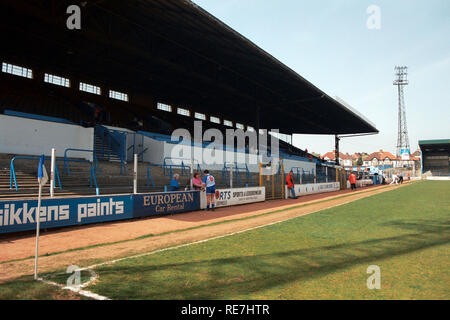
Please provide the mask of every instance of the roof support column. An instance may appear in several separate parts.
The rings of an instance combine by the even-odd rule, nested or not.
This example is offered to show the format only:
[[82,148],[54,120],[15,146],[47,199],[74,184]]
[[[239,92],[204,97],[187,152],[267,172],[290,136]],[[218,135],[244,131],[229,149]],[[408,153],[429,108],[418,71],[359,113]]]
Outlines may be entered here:
[[339,165],[339,143],[340,139],[337,134],[336,136],[335,134],[335,157],[336,165],[340,166]]
[[260,106],[257,106],[256,109],[256,126],[255,124],[256,130],[256,134],[257,140],[256,138],[257,148],[257,155],[261,154],[260,153],[259,147],[260,147],[260,111]]

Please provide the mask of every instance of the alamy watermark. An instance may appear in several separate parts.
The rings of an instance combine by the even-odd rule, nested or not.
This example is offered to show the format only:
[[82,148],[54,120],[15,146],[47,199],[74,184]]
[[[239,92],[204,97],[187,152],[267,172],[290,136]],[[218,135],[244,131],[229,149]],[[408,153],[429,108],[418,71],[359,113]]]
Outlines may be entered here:
[[379,6],[375,5],[371,5],[367,8],[366,12],[369,16],[366,21],[366,25],[369,30],[377,30],[381,29],[381,9]]
[[[226,129],[225,135],[218,129],[210,128],[203,132],[202,121],[194,121],[194,135],[193,140],[189,130],[180,128],[173,131],[171,138],[172,141],[178,143],[172,148],[170,157],[174,164],[189,163],[211,166],[223,166],[227,164],[248,165],[256,165],[263,164],[262,175],[271,175],[278,171],[279,167],[279,140],[275,137],[279,132],[278,128],[271,130],[269,135],[266,130],[261,130],[259,134],[254,130],[250,131],[245,131],[241,129]],[[268,143],[270,135],[270,145]]]
[[66,25],[69,30],[80,30],[81,28],[81,10],[79,6],[77,5],[71,5],[67,7],[66,13],[70,15],[67,19],[66,21]]
[[66,286],[69,287],[82,287],[86,285],[94,279],[97,278],[97,274],[92,270],[89,269],[87,270],[90,274],[90,279],[82,285],[81,280],[81,270],[79,266],[75,265],[71,265],[66,269],[66,273],[71,275],[67,278],[66,282]]
[[66,273],[71,275],[67,278],[66,285],[68,287],[75,286],[79,286],[81,283],[81,274],[80,269],[79,267],[75,265],[72,265],[67,268]]
[[367,278],[367,288],[371,290],[376,289],[378,290],[381,289],[381,270],[379,266],[375,265],[371,265],[366,269],[367,274],[371,274],[372,275]]

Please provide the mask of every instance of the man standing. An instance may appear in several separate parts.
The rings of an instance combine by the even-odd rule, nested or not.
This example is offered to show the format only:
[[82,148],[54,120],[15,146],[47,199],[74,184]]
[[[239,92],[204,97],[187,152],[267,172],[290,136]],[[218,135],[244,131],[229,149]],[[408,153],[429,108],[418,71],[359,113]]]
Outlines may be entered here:
[[396,174],[394,172],[392,175],[392,183],[391,181],[390,185],[397,184],[398,184],[398,178]]
[[349,181],[351,185],[351,190],[356,190],[356,174],[355,176],[354,172],[352,172],[349,177]]
[[210,175],[208,170],[204,170],[204,176],[202,182],[203,187],[206,189],[207,206],[206,210],[208,211],[210,208],[210,204],[213,211],[215,210],[215,179],[211,174]]
[[291,170],[287,176],[286,178],[286,182],[288,190],[289,190],[288,194],[288,196],[290,192],[291,198],[295,199],[297,198],[295,193],[294,182],[293,175],[293,171]]

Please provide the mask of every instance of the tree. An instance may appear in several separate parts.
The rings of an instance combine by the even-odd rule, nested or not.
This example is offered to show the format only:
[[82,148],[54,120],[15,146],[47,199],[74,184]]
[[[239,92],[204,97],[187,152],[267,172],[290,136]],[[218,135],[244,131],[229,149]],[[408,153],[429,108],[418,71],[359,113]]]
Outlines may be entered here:
[[357,166],[362,166],[363,164],[362,156],[360,156],[357,161],[357,163],[356,161]]

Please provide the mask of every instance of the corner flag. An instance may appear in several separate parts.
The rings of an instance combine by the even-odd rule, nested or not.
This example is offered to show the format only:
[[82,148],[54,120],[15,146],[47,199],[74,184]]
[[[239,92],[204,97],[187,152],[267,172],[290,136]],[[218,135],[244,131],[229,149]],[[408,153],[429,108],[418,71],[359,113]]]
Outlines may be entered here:
[[38,268],[39,246],[39,233],[40,229],[41,209],[41,205],[42,187],[47,183],[48,179],[48,175],[45,168],[44,163],[45,159],[44,155],[41,155],[38,167],[38,177],[39,187],[38,200],[38,204],[37,208],[35,212],[36,226],[36,237],[35,260],[35,264],[34,279],[37,280],[38,278]]
[[38,167],[38,181],[41,186],[44,186],[48,181],[48,175],[46,169],[44,165],[45,158],[44,155],[41,155]]

